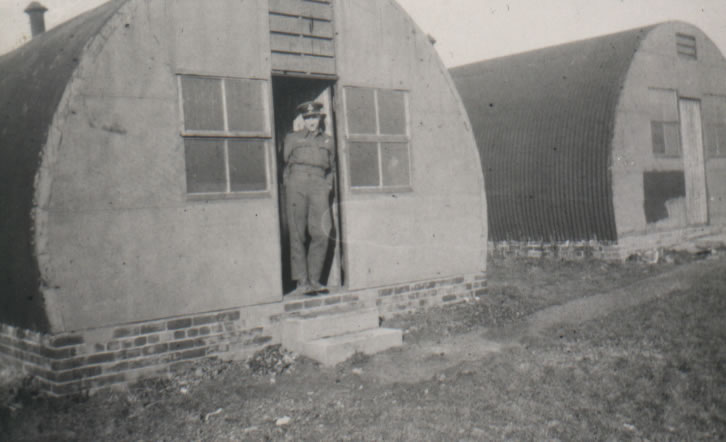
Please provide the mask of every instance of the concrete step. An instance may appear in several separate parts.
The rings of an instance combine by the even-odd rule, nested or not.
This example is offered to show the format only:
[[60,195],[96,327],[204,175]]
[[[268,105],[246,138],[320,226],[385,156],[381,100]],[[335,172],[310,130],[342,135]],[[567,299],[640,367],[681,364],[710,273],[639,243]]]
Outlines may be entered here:
[[402,329],[375,328],[367,330],[314,340],[303,343],[300,353],[315,360],[327,366],[332,366],[344,361],[357,352],[368,354],[374,354],[395,347],[402,346]]
[[302,343],[328,337],[353,333],[378,328],[379,324],[378,310],[374,307],[341,312],[331,312],[327,314],[317,314],[312,316],[294,317],[285,319],[282,324],[282,334],[281,338],[283,346],[298,353],[302,351]]

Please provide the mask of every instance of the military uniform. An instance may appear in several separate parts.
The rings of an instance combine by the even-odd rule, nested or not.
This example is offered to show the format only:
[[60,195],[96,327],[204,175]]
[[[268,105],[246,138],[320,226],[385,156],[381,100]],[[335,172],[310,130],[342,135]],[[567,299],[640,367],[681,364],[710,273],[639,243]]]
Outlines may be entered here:
[[[292,278],[301,283],[311,282],[314,289],[318,287],[328,245],[329,236],[331,229],[331,217],[329,199],[334,171],[334,144],[332,138],[320,130],[312,132],[305,129],[287,135],[284,142],[284,157],[286,165],[284,180],[286,197],[286,206],[289,230]],[[305,249],[306,231],[311,238],[307,254]],[[297,287],[303,290],[308,288]]]

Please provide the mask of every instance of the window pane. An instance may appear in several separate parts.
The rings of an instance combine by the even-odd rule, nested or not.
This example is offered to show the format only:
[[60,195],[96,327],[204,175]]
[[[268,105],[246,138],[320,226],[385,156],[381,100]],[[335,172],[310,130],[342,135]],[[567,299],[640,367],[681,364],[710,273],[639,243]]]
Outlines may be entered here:
[[265,142],[257,140],[253,141],[233,140],[228,140],[228,154],[230,171],[230,183],[231,191],[235,192],[246,191],[257,191],[266,190]]
[[653,153],[658,154],[665,154],[665,142],[663,130],[663,123],[661,122],[651,121],[651,127],[652,143]]
[[349,132],[355,134],[376,134],[374,90],[366,88],[345,88],[346,95],[347,119]]
[[352,142],[350,145],[350,163],[351,187],[362,187],[379,186],[378,161],[377,143],[372,143]]
[[702,111],[704,130],[704,141],[707,152],[710,156],[724,155],[726,152],[726,97],[720,96],[704,96],[702,103]]
[[406,135],[406,119],[404,93],[399,91],[378,90],[378,101],[380,133],[385,134]]
[[263,90],[263,81],[257,80],[235,79],[225,79],[226,100],[228,112],[228,129],[231,131],[237,131],[267,133],[265,122],[266,114],[264,107]]
[[185,154],[187,186],[187,193],[194,193],[221,192],[226,192],[226,179],[224,157],[224,141],[216,139],[203,139],[187,138],[185,141]]
[[665,153],[668,155],[680,155],[681,151],[681,147],[680,132],[679,123],[664,123],[663,125],[665,144]]
[[186,130],[224,130],[224,125],[222,101],[221,88],[221,79],[216,79],[185,76],[181,77],[184,115],[184,125]]
[[408,143],[382,143],[381,145],[383,186],[406,186],[410,185],[410,173],[408,151]]

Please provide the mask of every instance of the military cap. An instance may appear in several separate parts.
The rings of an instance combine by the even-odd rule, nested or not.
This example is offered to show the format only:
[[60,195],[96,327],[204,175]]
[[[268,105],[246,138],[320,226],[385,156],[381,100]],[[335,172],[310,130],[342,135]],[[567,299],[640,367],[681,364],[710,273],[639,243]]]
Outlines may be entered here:
[[309,101],[301,104],[297,107],[297,112],[305,118],[310,117],[317,117],[325,115],[322,111],[323,106],[321,103],[313,101]]

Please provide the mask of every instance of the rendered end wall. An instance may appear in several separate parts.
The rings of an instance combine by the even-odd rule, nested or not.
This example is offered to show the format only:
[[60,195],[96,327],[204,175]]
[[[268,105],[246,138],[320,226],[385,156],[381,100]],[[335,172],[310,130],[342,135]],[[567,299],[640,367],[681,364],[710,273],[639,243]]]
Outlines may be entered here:
[[[480,272],[485,269],[487,226],[483,179],[477,149],[466,114],[450,79],[428,39],[396,4],[389,0],[354,1],[342,0],[336,2],[339,86],[358,86],[409,90],[410,138],[412,192],[388,193],[357,193],[344,186],[342,214],[349,288],[372,287],[404,281],[413,281],[464,273]],[[342,136],[341,164],[347,164],[347,146]],[[341,115],[338,119],[339,133],[345,131],[345,120]],[[343,183],[348,183],[348,177],[342,176]]]
[[[84,56],[57,117],[41,173],[37,242],[43,276],[49,283],[45,293],[54,332],[72,331],[281,301],[279,223],[274,183],[268,196],[263,198],[198,201],[187,200],[176,73],[189,73],[267,79],[270,74],[267,3],[263,0],[234,1],[220,0],[212,6],[193,0],[157,1],[130,1],[109,24]],[[369,2],[336,1],[339,88],[349,85],[409,89],[410,97],[413,192],[396,194],[352,194],[344,190],[342,212],[348,289],[360,289],[485,271],[486,245],[486,209],[480,163],[467,119],[446,72],[425,35],[418,31],[401,9],[388,0]],[[341,164],[347,163],[343,143]]]
[[[683,23],[668,23],[654,28],[644,40],[635,56],[624,85],[617,113],[613,146],[612,169],[613,195],[618,238],[686,227],[684,222],[673,217],[656,223],[647,224],[644,207],[646,200],[644,189],[644,172],[684,171],[683,157],[658,157],[653,154],[650,121],[663,118],[657,105],[652,102],[651,93],[653,89],[676,91],[678,96],[702,100],[709,95],[726,95],[726,64],[721,53],[705,34],[693,26]],[[726,224],[726,159],[706,157],[706,170],[709,222],[713,226]],[[697,41],[698,60],[688,60],[677,55],[675,37],[677,32],[694,35]],[[702,110],[702,118],[705,123],[707,117]]]
[[50,286],[45,292],[54,331],[67,331],[279,301],[281,297],[277,206],[274,191],[266,198],[200,201],[187,200],[176,73],[189,72],[226,76],[268,78],[270,70],[266,36],[267,17],[265,0],[245,0],[246,10],[236,0],[217,0],[214,7],[192,0],[129,2],[110,22],[84,56],[52,130],[54,141],[45,153],[37,238],[43,276]]

